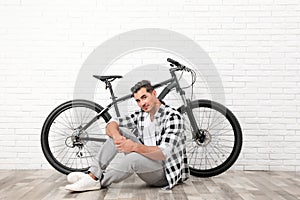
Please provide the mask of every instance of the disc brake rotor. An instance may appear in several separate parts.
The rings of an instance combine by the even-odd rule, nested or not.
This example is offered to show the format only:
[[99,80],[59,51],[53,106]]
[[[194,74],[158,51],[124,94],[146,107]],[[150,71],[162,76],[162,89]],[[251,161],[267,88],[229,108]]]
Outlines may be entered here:
[[[203,147],[208,145],[211,141],[211,133],[210,135],[209,131],[202,129],[198,132],[200,132],[200,135],[195,139],[194,140],[198,145]],[[200,138],[202,134],[203,134],[205,138],[203,142],[200,141]]]

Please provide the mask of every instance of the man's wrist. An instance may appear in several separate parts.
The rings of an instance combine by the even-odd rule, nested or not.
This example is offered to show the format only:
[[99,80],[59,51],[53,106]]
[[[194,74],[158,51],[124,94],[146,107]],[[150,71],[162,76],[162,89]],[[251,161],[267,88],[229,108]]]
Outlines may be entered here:
[[113,140],[117,139],[123,136],[119,133],[114,133],[111,137]]
[[138,151],[140,144],[138,143],[134,143],[133,149],[133,153],[134,152],[138,153]]

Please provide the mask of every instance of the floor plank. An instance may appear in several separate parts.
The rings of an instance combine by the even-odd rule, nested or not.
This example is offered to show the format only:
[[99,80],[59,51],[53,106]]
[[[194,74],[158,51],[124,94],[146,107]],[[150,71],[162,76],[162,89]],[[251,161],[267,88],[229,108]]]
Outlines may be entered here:
[[202,178],[192,177],[186,182],[177,186],[171,191],[166,191],[159,188],[148,187],[145,183],[136,176],[132,176],[121,183],[111,185],[109,188],[103,190],[80,193],[72,193],[65,190],[64,187],[67,183],[66,176],[59,173],[53,170],[0,170],[0,200],[15,200],[20,199],[43,200],[57,199],[61,200],[83,200],[87,199],[92,200],[115,200],[119,199],[126,200],[200,200],[238,199],[245,200],[260,199],[265,200],[269,199],[290,200],[300,199],[300,174],[293,172],[276,172],[254,171],[229,171],[216,177],[206,178]]

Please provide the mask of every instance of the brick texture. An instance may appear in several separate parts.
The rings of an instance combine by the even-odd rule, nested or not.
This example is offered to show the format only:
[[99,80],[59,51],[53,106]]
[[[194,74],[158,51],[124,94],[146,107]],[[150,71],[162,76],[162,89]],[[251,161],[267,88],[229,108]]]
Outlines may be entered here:
[[[50,168],[42,153],[40,145],[40,132],[45,118],[56,105],[73,98],[74,86],[79,70],[89,55],[100,45],[112,37],[127,31],[145,28],[156,28],[169,30],[182,34],[194,41],[209,55],[221,78],[225,93],[225,103],[237,116],[242,126],[244,134],[244,143],[242,152],[233,169],[248,170],[277,170],[300,171],[300,29],[300,0],[276,0],[244,1],[230,0],[226,1],[216,0],[207,1],[187,0],[163,1],[153,0],[141,1],[135,0],[123,1],[119,0],[105,1],[92,0],[88,1],[67,0],[63,1],[15,0],[6,1],[0,0],[0,169],[31,169]],[[137,66],[152,64],[166,64],[165,58],[171,53],[158,50],[143,50],[131,52],[113,61],[106,74],[125,74]],[[103,86],[99,84],[94,99],[104,106],[108,101]],[[209,91],[200,89],[194,93],[200,98],[210,97]],[[149,71],[140,71],[140,77],[156,72],[159,68],[149,68]]]

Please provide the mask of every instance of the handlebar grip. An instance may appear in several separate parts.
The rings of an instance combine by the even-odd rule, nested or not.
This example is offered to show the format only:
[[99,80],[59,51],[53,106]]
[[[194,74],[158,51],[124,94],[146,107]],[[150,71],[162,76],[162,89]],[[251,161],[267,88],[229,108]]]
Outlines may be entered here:
[[167,58],[167,61],[177,66],[181,66],[182,65],[178,62],[170,58]]
[[174,60],[170,58],[167,58],[167,61],[175,65],[175,67],[176,65],[179,70],[184,70],[190,72],[191,72],[191,69]]

